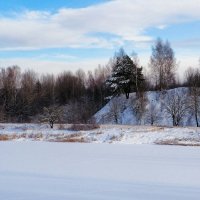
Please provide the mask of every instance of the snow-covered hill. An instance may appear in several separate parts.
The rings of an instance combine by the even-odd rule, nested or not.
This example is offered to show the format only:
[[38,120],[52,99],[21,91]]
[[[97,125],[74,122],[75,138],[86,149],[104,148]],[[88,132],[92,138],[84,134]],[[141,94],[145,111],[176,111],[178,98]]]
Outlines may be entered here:
[[[144,111],[143,113],[138,115],[137,111],[138,101],[141,101],[136,99],[136,94],[134,93],[131,94],[129,99],[127,100],[124,95],[119,96],[114,98],[108,103],[98,112],[95,115],[96,122],[100,124],[113,124],[136,125],[151,125],[151,115],[154,115],[154,125],[168,126],[172,126],[173,124],[172,118],[168,112],[166,112],[166,106],[168,102],[167,101],[171,100],[173,95],[178,95],[182,98],[188,98],[188,88],[181,87],[183,88],[178,88],[160,92],[152,91],[145,93],[146,101],[142,108]],[[196,125],[194,117],[189,109],[188,109],[183,118],[180,122],[179,126],[194,126]]]

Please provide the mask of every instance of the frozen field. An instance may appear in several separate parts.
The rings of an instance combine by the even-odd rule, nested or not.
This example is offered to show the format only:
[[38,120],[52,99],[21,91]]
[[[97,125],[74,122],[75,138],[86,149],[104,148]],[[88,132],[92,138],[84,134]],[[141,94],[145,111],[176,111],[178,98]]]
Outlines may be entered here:
[[22,142],[11,141],[7,142],[0,142],[0,199],[3,200],[102,200],[199,200],[200,196],[200,147],[195,147],[170,146],[150,145],[135,145],[113,144],[89,144],[67,143],[33,142],[28,141]]

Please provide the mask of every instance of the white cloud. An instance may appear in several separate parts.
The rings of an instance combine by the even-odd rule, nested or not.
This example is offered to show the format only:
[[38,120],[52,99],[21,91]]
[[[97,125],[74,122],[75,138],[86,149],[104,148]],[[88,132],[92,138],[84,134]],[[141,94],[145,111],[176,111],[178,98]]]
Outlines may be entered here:
[[64,71],[72,71],[74,72],[78,70],[78,69],[82,69],[85,71],[92,70],[98,66],[100,64],[102,65],[107,64],[108,61],[106,57],[106,59],[92,59],[80,61],[64,61],[66,60],[60,61],[51,61],[41,60],[36,58],[32,59],[20,58],[14,58],[10,59],[0,59],[0,66],[2,67],[6,67],[16,65],[21,67],[22,71],[29,69],[32,69],[38,73],[50,73],[57,74]]
[[161,30],[165,29],[167,26],[165,25],[159,25],[157,28]]
[[[57,74],[64,71],[68,71],[69,70],[74,72],[80,68],[86,71],[95,69],[100,64],[105,66],[108,62],[108,58],[94,59],[77,60],[69,55],[56,54],[52,56],[54,57],[58,57],[58,60],[45,60],[45,55],[44,55],[30,59],[31,58],[18,58],[6,59],[4,58],[0,59],[0,66],[2,67],[6,67],[14,65],[16,65],[20,66],[22,70],[31,69],[39,73],[50,73]],[[178,64],[178,69],[177,71],[181,78],[183,78],[185,70],[189,67],[199,67],[199,54],[197,53],[195,54],[191,52],[187,52],[185,53],[177,53],[176,56]],[[150,54],[147,53],[139,54],[140,64],[146,70],[144,71],[149,71],[148,63],[149,63]]]
[[[15,14],[15,17],[11,18],[5,17],[0,17],[0,49],[29,49],[63,47],[94,47],[111,48],[116,45],[117,46],[125,41],[138,43],[143,42],[148,42],[153,39],[143,33],[147,28],[154,27],[163,28],[167,25],[174,23],[186,22],[196,20],[200,20],[200,0],[169,0],[164,2],[160,0],[116,0],[105,3],[84,8],[70,9],[64,8],[59,10],[55,13],[36,11],[24,11],[23,13]],[[106,33],[104,32],[118,36],[119,40],[91,35],[89,33]]]
[[[194,52],[194,48],[198,49],[199,51],[200,43],[200,36],[199,34],[199,38],[191,38],[183,40],[180,40],[173,43],[173,45],[177,48],[183,49],[184,48],[188,50],[189,48],[189,50],[193,49]],[[200,54],[199,55],[200,57]]]

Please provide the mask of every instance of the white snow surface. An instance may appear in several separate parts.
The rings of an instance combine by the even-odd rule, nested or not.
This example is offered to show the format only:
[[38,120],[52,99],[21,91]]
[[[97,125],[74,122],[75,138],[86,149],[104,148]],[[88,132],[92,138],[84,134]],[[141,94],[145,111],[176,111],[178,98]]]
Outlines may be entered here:
[[0,142],[0,200],[61,200],[65,199],[74,200],[169,200],[199,200],[200,194],[200,147],[194,147],[169,146],[151,145],[95,144],[61,143],[37,142]]

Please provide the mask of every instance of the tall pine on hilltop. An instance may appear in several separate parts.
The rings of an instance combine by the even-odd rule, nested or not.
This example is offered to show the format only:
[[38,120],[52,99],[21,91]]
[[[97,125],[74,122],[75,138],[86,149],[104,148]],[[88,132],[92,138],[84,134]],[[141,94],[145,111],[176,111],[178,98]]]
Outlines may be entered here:
[[136,63],[133,62],[131,58],[127,55],[123,49],[120,49],[118,53],[116,55],[113,62],[112,71],[111,75],[107,81],[107,85],[109,86],[111,90],[113,95],[125,94],[127,99],[129,99],[129,93],[133,91],[138,92],[140,85],[143,83],[144,79],[142,72],[142,66],[141,68],[137,67]]

